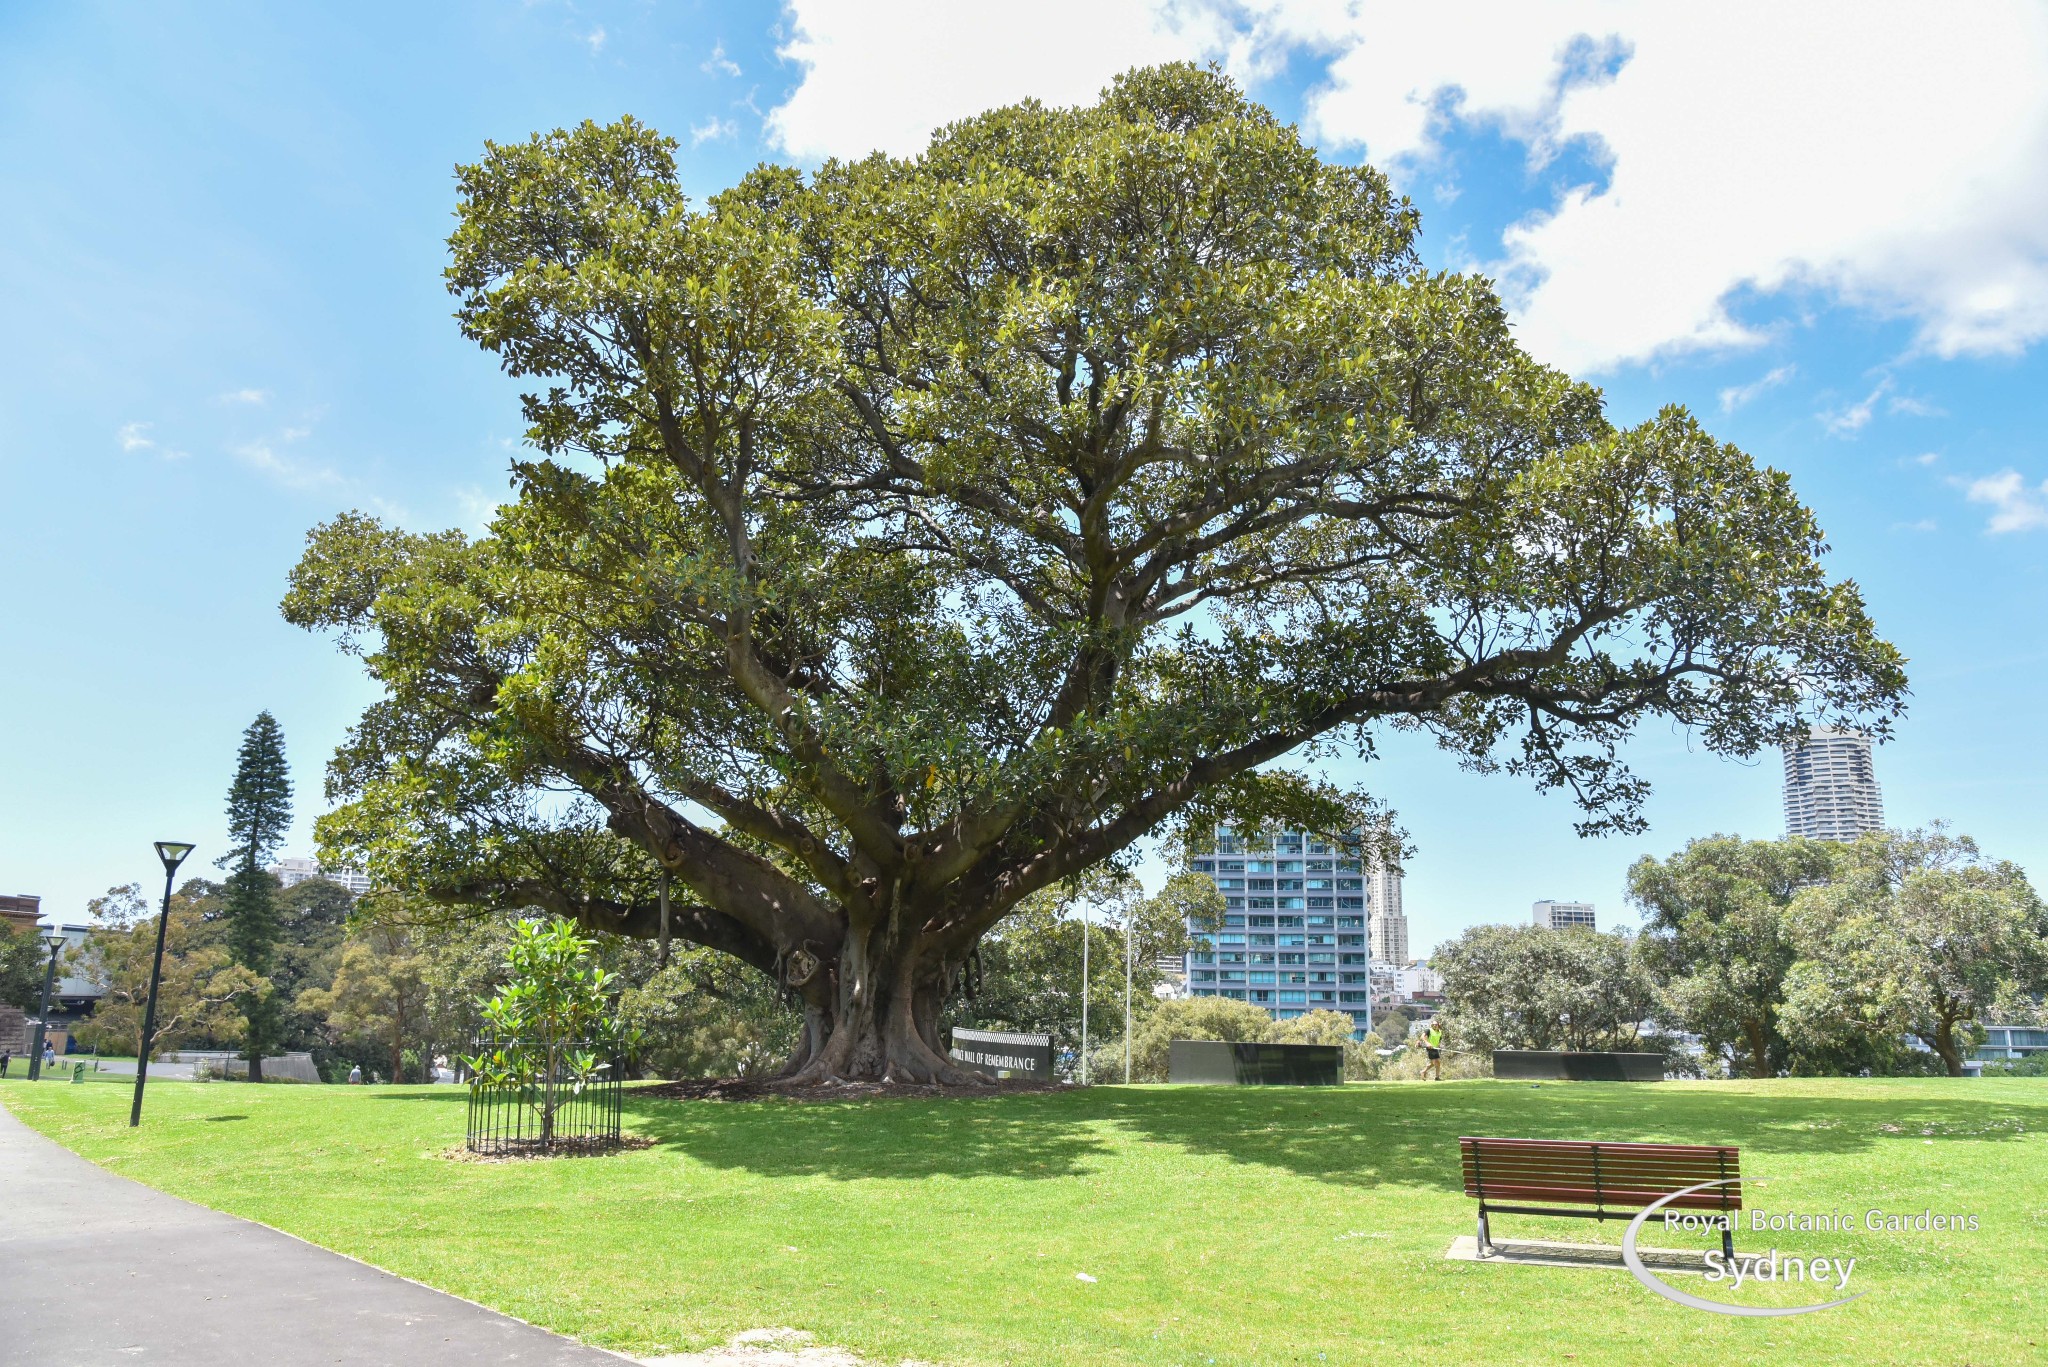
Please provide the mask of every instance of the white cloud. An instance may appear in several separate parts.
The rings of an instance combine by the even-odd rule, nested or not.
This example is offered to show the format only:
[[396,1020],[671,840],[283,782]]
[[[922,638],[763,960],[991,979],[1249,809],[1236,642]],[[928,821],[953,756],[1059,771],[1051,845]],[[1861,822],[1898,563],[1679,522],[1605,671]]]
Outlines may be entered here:
[[[231,454],[251,469],[287,488],[302,490],[334,489],[346,483],[339,474],[327,467],[307,463],[279,453],[274,444],[264,439],[245,443],[231,448]],[[297,439],[288,433],[286,440]]]
[[691,143],[693,147],[700,145],[707,141],[730,139],[738,133],[738,126],[735,122],[714,116],[707,123],[690,126]]
[[148,422],[131,422],[123,425],[117,430],[116,439],[122,451],[129,453],[153,451],[163,460],[171,461],[185,459],[188,454],[185,450],[161,446],[155,439],[148,435],[154,425]]
[[736,78],[742,75],[742,70],[738,64],[727,56],[721,40],[715,44],[711,54],[700,66],[700,70],[712,75],[721,75]]
[[1941,458],[1938,452],[1923,452],[1912,459],[1914,463],[1923,466],[1930,466],[1938,462]]
[[607,38],[606,30],[600,26],[595,28],[588,34],[582,36],[582,40],[589,48],[593,56],[601,53]]
[[1796,365],[1787,364],[1775,368],[1749,384],[1724,388],[1719,393],[1719,402],[1722,412],[1731,412],[1747,404],[1766,392],[1789,381],[1796,373]]
[[1034,97],[1055,105],[1090,102],[1114,75],[1128,68],[1200,55],[1227,41],[1228,29],[1206,0],[1175,6],[1164,0],[1039,0],[1035,3],[958,5],[937,9],[922,0],[787,0],[789,40],[776,51],[803,69],[802,83],[767,118],[768,139],[786,153],[806,160],[861,156],[877,149],[904,156],[923,149],[935,127],[980,111]]
[[1826,410],[1816,415],[1831,436],[1852,436],[1868,425],[1874,414],[1878,403],[1891,387],[1891,379],[1885,378],[1861,401],[1836,409]]
[[2048,529],[2048,480],[2031,489],[2018,471],[2007,469],[1995,475],[1970,481],[1964,488],[1969,501],[1993,505],[1993,511],[1986,530],[1993,534]]
[[798,158],[915,152],[937,124],[1030,95],[1061,104],[1088,100],[1117,70],[1166,59],[1217,57],[1242,76],[1322,68],[1303,119],[1307,132],[1334,153],[1361,150],[1405,179],[1431,174],[1447,128],[1484,126],[1525,144],[1535,167],[1575,140],[1607,168],[1606,185],[1580,185],[1505,231],[1498,273],[1525,342],[1540,359],[1591,372],[1687,350],[1758,345],[1765,332],[1736,315],[1736,298],[1789,292],[1912,320],[1919,347],[1937,354],[2011,353],[2048,334],[2048,175],[2048,8],[2017,0],[1943,7],[1822,0],[1796,5],[1737,0],[1714,6],[1646,6],[1603,0],[1534,5],[1399,6],[1374,0],[1044,0],[1039,5],[955,7],[940,21],[910,0],[787,0],[791,37],[779,53],[804,69],[801,84],[768,118],[770,140]]
[[1892,530],[1919,533],[1931,533],[1938,529],[1937,523],[1932,518],[1923,518],[1910,522],[1901,522],[1893,524]]
[[1889,413],[1923,417],[1939,417],[1946,416],[1946,410],[1913,396],[1905,395],[1898,395],[1889,400],[1888,409]]
[[226,392],[217,397],[217,402],[230,405],[260,406],[266,403],[271,396],[269,391],[256,388],[243,388]]
[[[1445,109],[1528,142],[1535,162],[1569,139],[1587,139],[1611,169],[1607,185],[1569,190],[1554,211],[1535,214],[1507,230],[1502,268],[1525,340],[1538,355],[1575,369],[1598,369],[1681,350],[1756,344],[1763,335],[1732,312],[1731,295],[1806,289],[1918,324],[1919,345],[1942,355],[2014,350],[2048,333],[2048,180],[2036,171],[2048,151],[2048,10],[2013,3],[1941,8],[1843,3],[1637,6],[1595,2],[1519,7],[1487,16],[1488,41],[1470,43],[1471,9],[1437,6],[1340,56],[1311,122],[1325,140],[1364,145],[1378,159],[1428,160]],[[1565,80],[1573,39],[1619,43],[1628,53],[1612,78]],[[1376,33],[1395,16],[1377,9],[1355,31]]]
[[480,486],[472,484],[457,487],[454,491],[455,499],[460,511],[460,527],[472,537],[482,536],[488,532],[502,500],[489,494]]

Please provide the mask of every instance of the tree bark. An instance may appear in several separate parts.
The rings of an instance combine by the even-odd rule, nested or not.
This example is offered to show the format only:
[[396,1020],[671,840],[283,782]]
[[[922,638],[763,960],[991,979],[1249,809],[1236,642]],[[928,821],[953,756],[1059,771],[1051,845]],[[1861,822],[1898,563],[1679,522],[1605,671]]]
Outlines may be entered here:
[[[941,948],[883,925],[849,931],[836,956],[821,960],[802,984],[791,984],[804,1001],[804,1037],[781,1076],[790,1083],[887,1082],[952,1086],[985,1084],[993,1078],[950,1061],[938,1029],[939,1014],[959,968]],[[803,947],[794,946],[783,952],[786,963]]]
[[1949,1076],[1960,1077],[1965,1075],[1961,1053],[1955,1042],[1954,1031],[1954,1022],[1946,1018],[1937,1021],[1934,1043],[1935,1050],[1943,1062]]
[[1752,1016],[1743,1022],[1751,1056],[1750,1075],[1757,1079],[1768,1079],[1774,1076],[1769,1059],[1767,1034],[1762,1020]]

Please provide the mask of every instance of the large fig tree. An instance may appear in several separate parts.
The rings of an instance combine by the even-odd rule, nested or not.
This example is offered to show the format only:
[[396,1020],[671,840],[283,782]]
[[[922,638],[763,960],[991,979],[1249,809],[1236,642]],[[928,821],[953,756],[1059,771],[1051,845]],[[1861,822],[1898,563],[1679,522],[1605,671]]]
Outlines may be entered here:
[[1455,755],[1573,792],[1591,829],[1635,827],[1643,789],[1615,753],[1638,719],[1662,714],[1717,753],[1747,756],[1810,720],[1883,727],[1905,690],[1899,655],[1874,635],[1855,586],[1824,577],[1822,535],[1781,474],[1714,440],[1678,408],[1628,430],[1609,424],[1599,392],[1522,354],[1489,282],[1420,268],[1416,214],[1371,167],[1332,165],[1220,75],[1181,65],[1129,73],[1086,109],[1015,105],[945,128],[920,157],[759,170],[698,208],[679,190],[673,142],[630,120],[538,136],[463,166],[449,280],[463,331],[527,381],[528,459],[487,536],[415,535],[351,514],[315,530],[285,605],[293,622],[336,632],[384,690],[333,761],[323,848],[417,894],[472,908],[545,907],[597,930],[676,937],[738,956],[801,998],[808,1025],[791,1076],[955,1081],[936,1024],[982,936],[1031,892],[1122,857],[1151,834],[1224,820],[1375,831],[1384,813],[1313,776],[1322,757],[1371,753],[1379,727],[1426,729]]

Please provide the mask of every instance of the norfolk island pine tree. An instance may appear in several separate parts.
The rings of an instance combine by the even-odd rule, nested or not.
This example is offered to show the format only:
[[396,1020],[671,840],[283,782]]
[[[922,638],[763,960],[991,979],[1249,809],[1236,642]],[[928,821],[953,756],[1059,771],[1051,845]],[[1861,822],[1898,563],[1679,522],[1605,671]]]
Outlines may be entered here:
[[463,331],[535,385],[524,404],[533,448],[487,535],[412,534],[351,513],[314,530],[284,604],[294,623],[334,632],[384,689],[332,762],[321,847],[408,891],[467,909],[545,908],[594,930],[656,936],[660,869],[674,879],[673,933],[746,961],[801,1001],[806,1025],[789,1078],[969,1081],[944,1055],[936,1020],[981,937],[1031,892],[1111,864],[1153,834],[1273,820],[1324,831],[1380,829],[1381,804],[1317,778],[1313,763],[1344,748],[1370,758],[1377,727],[1425,730],[1458,759],[1570,790],[1590,831],[1639,829],[1644,787],[1617,755],[1634,722],[1662,714],[1720,755],[1748,756],[1817,720],[1885,731],[1906,690],[1901,656],[1877,636],[1854,584],[1825,576],[1823,535],[1782,474],[1711,438],[1680,408],[1628,430],[1608,423],[1598,392],[1522,354],[1489,282],[1420,268],[1416,213],[1373,168],[1330,165],[1220,74],[1183,65],[1128,72],[1088,108],[1008,107],[946,127],[919,158],[830,162],[812,174],[766,165],[697,209],[678,190],[673,143],[629,118],[494,146],[461,171],[449,280]]
[[[230,872],[223,891],[229,925],[227,941],[233,961],[267,982],[272,975],[279,936],[279,915],[275,899],[278,883],[266,867],[285,838],[291,818],[291,790],[280,725],[266,709],[245,729],[227,802],[229,850],[215,863]],[[262,1082],[262,1055],[279,1037],[281,1010],[272,992],[251,992],[242,997],[249,1082]]]

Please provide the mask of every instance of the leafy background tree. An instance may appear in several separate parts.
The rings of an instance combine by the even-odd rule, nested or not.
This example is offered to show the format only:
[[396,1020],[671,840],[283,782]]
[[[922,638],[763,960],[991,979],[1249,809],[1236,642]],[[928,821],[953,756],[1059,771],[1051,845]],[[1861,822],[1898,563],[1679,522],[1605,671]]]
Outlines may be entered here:
[[2048,990],[2048,912],[2016,864],[1985,859],[1973,840],[1939,829],[1872,836],[1844,848],[1831,881],[1803,892],[1794,904],[1803,945],[1786,983],[1786,1030],[1796,1040],[1822,1049],[1862,1041],[1891,1049],[1905,1035],[1918,1040],[1952,1077],[1964,1074],[1963,1062],[1984,1039],[1982,1023],[1996,1005]]
[[306,1050],[324,1070],[331,1071],[331,1049],[323,1016],[299,1008],[299,999],[308,990],[332,985],[354,900],[344,885],[322,877],[307,878],[275,893],[278,937],[270,980],[279,1016],[278,1050]]
[[690,945],[677,949],[666,968],[656,965],[643,946],[622,946],[624,988],[617,1003],[621,1025],[633,1035],[635,1066],[662,1077],[760,1076],[772,1073],[795,1048],[802,1030],[802,1016],[767,977],[729,956]]
[[[1171,1043],[1176,1040],[1213,1040],[1241,1043],[1286,1043],[1342,1046],[1347,1078],[1365,1081],[1380,1075],[1379,1036],[1369,1033],[1362,1043],[1351,1039],[1355,1025],[1349,1014],[1325,1010],[1311,1011],[1291,1020],[1277,1020],[1261,1007],[1227,998],[1187,997],[1152,1001],[1137,1019],[1133,1031],[1132,1081],[1137,1082],[1169,1082]],[[1121,1081],[1123,1057],[1121,1039],[1103,1044],[1093,1060],[1097,1077],[1105,1081]]]
[[47,963],[47,951],[35,934],[9,926],[0,926],[0,1005],[17,1007],[32,1014],[40,1007],[40,994]]
[[1698,1034],[1710,1056],[1729,1055],[1738,1071],[1753,1077],[1774,1077],[1788,1065],[1790,1048],[1777,1017],[1798,950],[1788,913],[1796,895],[1805,887],[1828,879],[1838,852],[1828,843],[1808,840],[1752,841],[1718,835],[1693,841],[1666,862],[1647,856],[1630,868],[1628,899],[1644,913],[1644,949],[1662,988],[1659,1016],[1669,1026]]
[[1099,878],[1047,890],[1033,896],[983,941],[961,995],[947,1005],[945,1024],[1051,1035],[1057,1067],[1078,1073],[1081,1039],[1084,914],[1087,940],[1088,1032],[1092,1046],[1115,1053],[1113,1065],[1104,1052],[1090,1059],[1093,1080],[1120,1080],[1126,996],[1127,926],[1132,961],[1128,984],[1135,1016],[1147,1010],[1165,977],[1157,965],[1159,957],[1184,953],[1189,945],[1184,917],[1191,913],[1220,916],[1222,900],[1209,879],[1181,876],[1150,898],[1131,879]]
[[1430,966],[1444,976],[1444,1022],[1449,1045],[1479,1055],[1498,1049],[1632,1051],[1643,1046],[1642,1026],[1657,1006],[1656,988],[1642,945],[1636,938],[1581,928],[1556,930],[1535,926],[1478,925],[1433,952]]
[[[222,886],[202,879],[191,879],[171,897],[156,1012],[154,1050],[231,1047],[241,1039],[246,1025],[245,999],[266,989],[256,975],[235,962],[226,944]],[[74,1033],[83,1045],[100,1052],[127,1055],[139,1054],[157,932],[157,919],[137,883],[113,888],[88,905],[95,924],[81,950],[74,952],[71,969],[102,987],[100,1002]]]
[[426,1081],[431,1058],[422,1048],[431,1044],[426,965],[411,927],[364,920],[352,928],[342,946],[331,984],[302,991],[297,1004],[300,1010],[324,1019],[344,1047],[344,1057],[359,1057],[363,1051],[382,1052],[377,1064],[387,1082]]
[[266,986],[238,997],[245,1020],[243,1038],[250,1082],[262,1082],[262,1059],[265,1051],[275,1051],[282,1028],[282,999],[271,983],[280,937],[277,878],[266,870],[288,833],[291,817],[291,790],[281,727],[266,709],[245,729],[227,802],[228,850],[215,863],[230,872],[225,889],[227,944],[233,960]]
[[1672,408],[1629,430],[1607,421],[1598,391],[1523,355],[1489,282],[1421,268],[1416,213],[1372,167],[1330,164],[1219,73],[1172,65],[1126,73],[1089,107],[1009,106],[948,126],[920,157],[759,170],[699,208],[681,194],[672,142],[628,118],[493,146],[461,172],[449,281],[462,331],[530,384],[516,496],[482,537],[413,534],[351,513],[315,530],[284,602],[288,618],[358,653],[381,691],[329,768],[340,807],[318,825],[324,851],[396,887],[509,916],[537,906],[597,931],[654,936],[659,869],[672,875],[678,936],[751,965],[803,1005],[792,1079],[966,1080],[945,1058],[940,1021],[983,942],[1048,888],[1131,861],[1143,841],[1224,821],[1377,832],[1384,808],[1316,777],[1320,758],[1372,751],[1382,728],[1422,729],[1462,761],[1570,791],[1591,830],[1639,830],[1642,790],[1617,748],[1643,717],[1668,716],[1713,753],[1746,757],[1816,721],[1884,730],[1904,694],[1900,656],[1876,636],[1855,586],[1826,578],[1822,533],[1787,481]]

